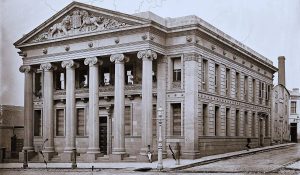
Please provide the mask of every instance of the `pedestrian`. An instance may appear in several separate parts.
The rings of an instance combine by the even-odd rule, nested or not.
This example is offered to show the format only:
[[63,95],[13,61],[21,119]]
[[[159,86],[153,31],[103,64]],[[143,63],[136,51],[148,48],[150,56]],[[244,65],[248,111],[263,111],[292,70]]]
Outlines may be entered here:
[[248,152],[249,150],[250,149],[251,149],[250,145],[251,141],[251,139],[249,138],[247,138],[247,142],[246,147]]

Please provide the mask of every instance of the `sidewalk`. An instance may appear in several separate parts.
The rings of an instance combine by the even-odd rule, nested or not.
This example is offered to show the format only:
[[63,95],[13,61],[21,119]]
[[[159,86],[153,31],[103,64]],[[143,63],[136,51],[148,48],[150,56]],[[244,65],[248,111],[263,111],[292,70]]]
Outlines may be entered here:
[[[287,143],[289,144],[284,144],[251,149],[249,151],[245,150],[234,152],[209,156],[193,160],[188,159],[184,159],[180,160],[180,165],[175,165],[175,160],[171,159],[163,159],[163,166],[165,170],[180,170],[192,167],[210,163],[242,155],[245,155],[258,152],[266,151],[274,149],[278,149],[295,145],[295,143]],[[91,169],[93,165],[95,169],[128,169],[149,168],[156,169],[157,165],[157,161],[150,163],[131,162],[109,163],[77,163],[77,167],[83,169]],[[0,170],[5,168],[10,169],[23,168],[23,163],[0,163]],[[62,169],[71,168],[71,163],[48,163],[47,168],[58,168]],[[46,165],[43,163],[29,163],[28,168],[38,169],[42,169],[46,168]]]

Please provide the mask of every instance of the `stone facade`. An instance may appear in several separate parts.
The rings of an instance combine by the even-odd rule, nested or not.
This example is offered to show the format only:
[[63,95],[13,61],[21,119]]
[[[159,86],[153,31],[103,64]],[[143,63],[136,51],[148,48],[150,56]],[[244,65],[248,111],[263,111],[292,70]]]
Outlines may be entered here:
[[272,62],[194,15],[177,18],[162,18],[150,12],[146,12],[130,15],[104,9],[80,3],[73,2],[44,23],[15,43],[24,62],[19,71],[25,72],[25,121],[31,123],[35,118],[40,124],[25,126],[26,133],[24,149],[32,151],[42,149],[48,161],[70,161],[72,149],[77,149],[78,161],[147,161],[147,151],[153,152],[155,159],[157,152],[157,132],[156,109],[162,106],[165,119],[162,126],[164,156],[172,157],[168,146],[174,147],[180,141],[182,158],[196,158],[202,156],[244,149],[248,138],[252,139],[252,147],[269,145],[271,141],[270,120],[271,108],[271,91],[273,76],[277,69]]
[[290,103],[289,105],[290,94],[288,90],[283,85],[279,84],[280,85],[276,85],[273,89],[273,95],[272,100],[273,98],[272,109],[272,142],[275,144],[289,142],[290,140],[290,132],[289,121]]
[[0,156],[0,162],[5,161],[5,162],[14,159],[18,159],[18,153],[22,150],[24,137],[24,108],[19,106],[4,105],[0,105],[0,146],[1,152],[5,147],[5,155],[4,157]]
[[291,136],[291,141],[294,142],[299,142],[300,138],[300,128],[299,124],[300,120],[300,95],[299,88],[293,88],[291,92],[290,90],[290,98],[289,102],[290,108],[289,113],[290,111],[289,120]]

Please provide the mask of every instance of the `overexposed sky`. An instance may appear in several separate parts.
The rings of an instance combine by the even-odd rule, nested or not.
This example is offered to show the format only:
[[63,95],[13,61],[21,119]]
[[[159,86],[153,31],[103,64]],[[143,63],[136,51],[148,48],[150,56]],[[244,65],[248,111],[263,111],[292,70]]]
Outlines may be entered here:
[[[259,53],[272,60],[274,65],[277,67],[277,57],[283,55],[286,57],[286,80],[287,88],[291,89],[295,87],[300,87],[300,55],[300,0],[200,0],[77,0],[81,2],[97,6],[130,14],[143,11],[151,11],[162,17],[176,17],[188,15],[196,15],[243,43]],[[24,76],[18,71],[22,61],[13,45],[22,35],[29,32],[42,23],[71,2],[71,0],[0,0],[0,42],[0,104],[17,105],[23,106]],[[277,84],[277,78],[274,78],[274,84]]]

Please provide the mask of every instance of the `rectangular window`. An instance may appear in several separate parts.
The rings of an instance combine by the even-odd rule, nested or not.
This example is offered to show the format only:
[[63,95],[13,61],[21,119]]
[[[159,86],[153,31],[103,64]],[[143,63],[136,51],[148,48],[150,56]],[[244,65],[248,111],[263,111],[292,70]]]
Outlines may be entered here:
[[256,81],[254,78],[252,81],[252,102],[255,103],[256,91]]
[[219,73],[220,75],[219,70],[219,65],[217,64],[215,64],[215,93],[218,94],[219,94],[219,88],[220,90],[219,85],[220,83],[219,78],[220,77]]
[[65,134],[65,120],[64,109],[57,109],[56,112],[56,136],[64,136]]
[[239,136],[240,124],[239,126],[240,119],[240,115],[239,110],[236,110],[236,114],[235,118],[236,116],[235,125],[235,130],[236,128],[235,132],[236,136]]
[[42,136],[42,111],[40,110],[34,110],[34,136]]
[[270,105],[269,104],[269,99],[271,88],[271,86],[270,85],[266,85],[266,106]]
[[76,129],[77,127],[77,133],[76,131],[77,136],[84,136],[85,127],[84,114],[84,109],[82,108],[77,108],[77,121],[76,119],[77,123],[77,125]]
[[132,124],[131,109],[131,107],[129,106],[125,106],[124,120],[125,124],[125,136],[131,136],[132,127],[131,123]]
[[209,118],[208,117],[208,109],[207,104],[203,104],[203,113],[202,115],[203,119],[202,117],[203,124],[202,122],[203,133],[204,137],[206,135],[208,135]]
[[225,113],[226,120],[225,118],[226,124],[226,136],[230,136],[230,108],[226,108],[226,115]]
[[207,85],[208,85],[207,81],[208,77],[207,79],[208,73],[208,69],[207,67],[208,63],[207,65],[207,60],[204,60],[203,58],[202,63],[202,89],[203,91],[207,91]]
[[76,84],[75,82],[76,88],[88,88],[88,84],[89,80],[88,81],[89,77],[89,74],[88,76],[89,72],[88,69],[79,69],[81,68],[75,70],[75,72]]
[[246,136],[247,138],[248,134],[248,113],[246,110],[244,113],[244,136]]
[[259,104],[262,104],[264,94],[265,90],[265,83],[261,82],[259,82]]
[[152,128],[153,136],[156,136],[157,130],[157,116],[155,115],[157,115],[156,111],[157,113],[156,109],[156,105],[153,105],[153,107],[152,112],[153,110],[152,115],[152,120],[153,118],[152,123]]
[[171,105],[172,109],[173,119],[173,126],[172,130],[173,136],[181,136],[181,105],[180,103],[176,103]]
[[256,120],[255,113],[252,113],[252,135],[254,138],[256,133],[255,132],[255,122]]
[[276,101],[275,106],[275,113],[278,113],[278,103]]
[[297,105],[296,101],[292,101],[291,104],[291,114],[296,114],[296,103]]
[[220,120],[219,107],[217,106],[215,106],[215,135],[218,136],[220,135],[220,126],[221,128]]
[[230,74],[231,76],[230,72],[230,69],[226,68],[226,96],[230,96],[231,79]]
[[34,93],[35,97],[41,98],[42,96],[42,73],[36,72],[38,73],[33,74],[35,75],[34,78]]
[[173,62],[173,82],[181,82],[181,75],[182,69],[181,71],[182,67],[181,62],[181,57],[174,57],[176,58],[172,58]]
[[247,101],[248,101],[248,87],[249,89],[248,84],[248,76],[245,76],[244,79],[244,100]]
[[240,97],[240,76],[238,72],[236,72],[235,84],[236,88],[235,91],[236,89],[236,98],[239,99]]

